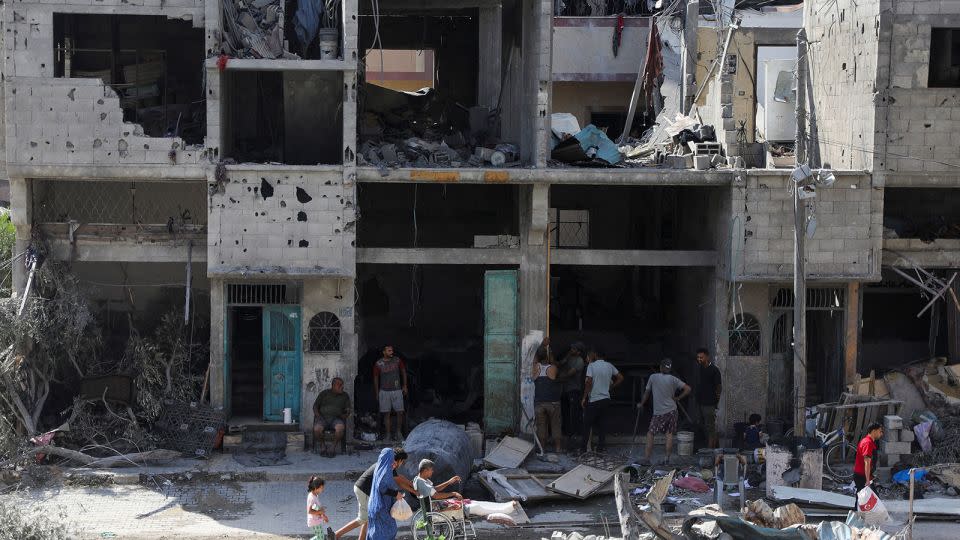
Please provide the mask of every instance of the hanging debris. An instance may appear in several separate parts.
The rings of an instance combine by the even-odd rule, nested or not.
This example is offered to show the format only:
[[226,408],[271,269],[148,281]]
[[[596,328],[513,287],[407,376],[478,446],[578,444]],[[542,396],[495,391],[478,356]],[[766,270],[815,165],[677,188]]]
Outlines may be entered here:
[[300,59],[298,55],[286,51],[284,36],[284,3],[280,0],[226,0],[222,2],[225,27],[222,33],[222,45],[223,53],[233,58]]

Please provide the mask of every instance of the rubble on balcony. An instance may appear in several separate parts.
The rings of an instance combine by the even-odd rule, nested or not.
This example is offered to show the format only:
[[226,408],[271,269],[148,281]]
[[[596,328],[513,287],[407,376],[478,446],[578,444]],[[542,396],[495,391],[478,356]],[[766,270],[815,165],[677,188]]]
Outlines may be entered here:
[[519,146],[500,140],[496,134],[499,130],[499,113],[484,107],[467,107],[446,99],[433,89],[427,88],[414,92],[396,91],[368,83],[364,85],[364,105],[358,128],[360,143],[357,158],[359,165],[370,165],[383,168],[412,167],[420,168],[499,167],[515,167],[519,165]]
[[224,23],[221,42],[223,54],[233,58],[292,59],[300,59],[298,55],[287,52],[284,41],[284,8],[282,0],[225,0],[222,4]]

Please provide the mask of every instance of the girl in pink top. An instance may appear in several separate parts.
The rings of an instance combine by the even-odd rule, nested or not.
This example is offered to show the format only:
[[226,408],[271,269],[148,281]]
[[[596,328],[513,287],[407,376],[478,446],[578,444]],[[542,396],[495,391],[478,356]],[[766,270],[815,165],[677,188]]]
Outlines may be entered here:
[[320,503],[319,497],[324,489],[325,482],[323,478],[315,475],[310,478],[308,482],[307,511],[307,526],[312,529],[315,535],[312,540],[324,540],[327,535],[324,530],[323,525],[329,523],[329,519],[325,512],[325,508]]

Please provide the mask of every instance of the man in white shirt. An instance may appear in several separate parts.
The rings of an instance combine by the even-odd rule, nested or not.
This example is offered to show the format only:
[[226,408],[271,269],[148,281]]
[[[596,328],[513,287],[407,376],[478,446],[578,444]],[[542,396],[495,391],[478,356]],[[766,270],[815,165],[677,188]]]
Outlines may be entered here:
[[583,441],[581,447],[581,451],[586,451],[591,439],[591,430],[596,431],[598,442],[594,449],[598,452],[604,452],[606,448],[606,433],[608,410],[611,402],[610,397],[610,390],[623,382],[624,377],[614,366],[602,358],[602,354],[596,346],[588,349],[584,394],[580,404],[584,409]]

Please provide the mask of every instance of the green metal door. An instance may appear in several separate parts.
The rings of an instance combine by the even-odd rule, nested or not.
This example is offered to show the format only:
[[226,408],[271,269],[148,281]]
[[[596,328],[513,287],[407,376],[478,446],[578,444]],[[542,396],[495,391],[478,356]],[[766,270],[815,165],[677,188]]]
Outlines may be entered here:
[[299,306],[287,306],[269,305],[263,307],[264,369],[264,419],[274,421],[283,421],[283,408],[291,407],[294,421],[299,419],[301,368],[301,342],[299,338],[301,326]]
[[517,425],[517,412],[519,405],[518,273],[514,270],[493,270],[485,272],[484,280],[484,429],[489,434],[514,429]]

